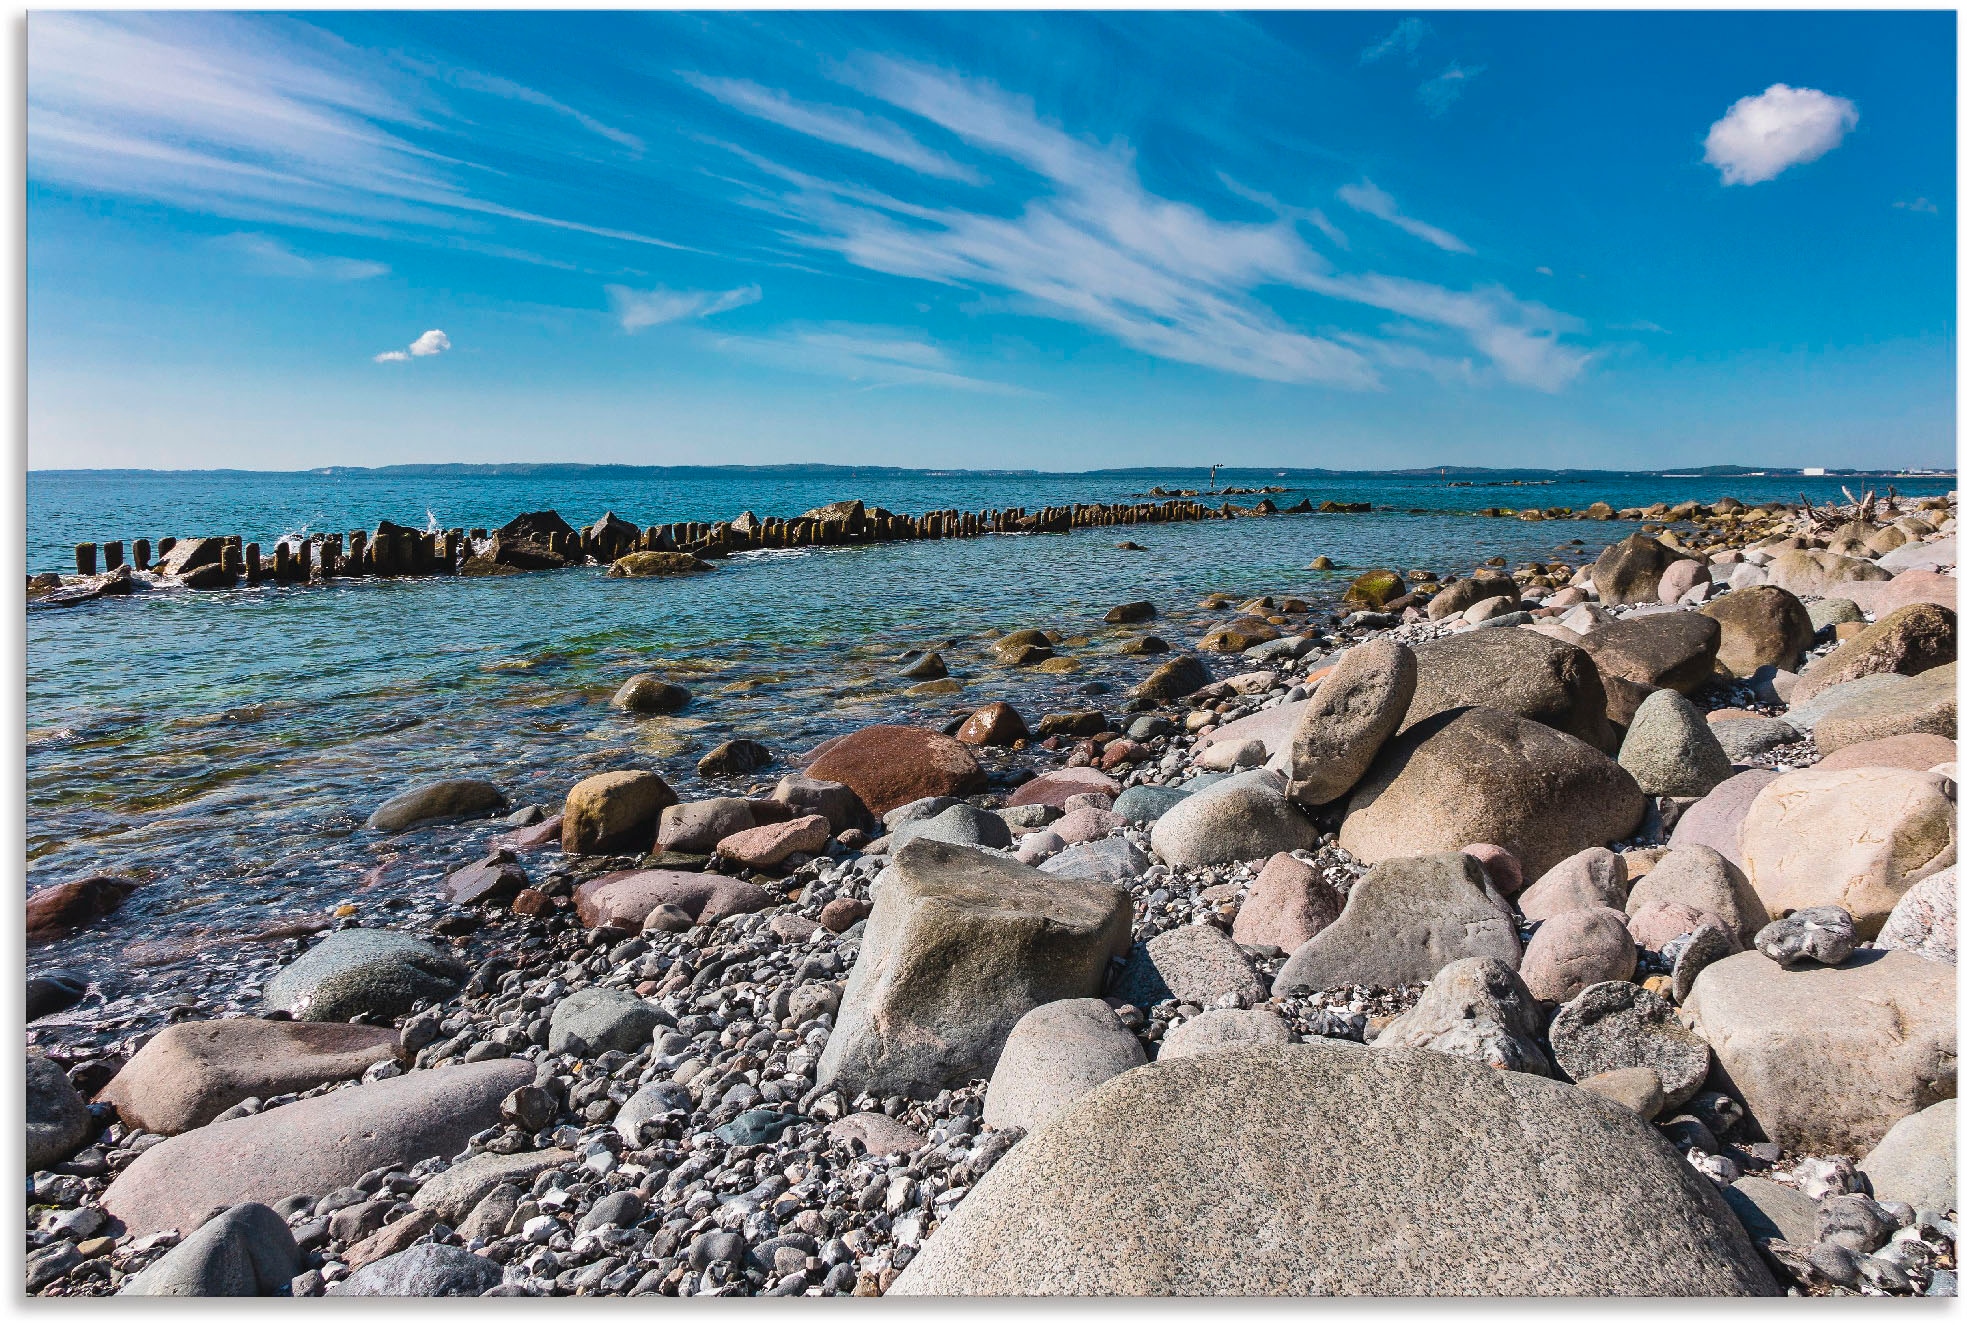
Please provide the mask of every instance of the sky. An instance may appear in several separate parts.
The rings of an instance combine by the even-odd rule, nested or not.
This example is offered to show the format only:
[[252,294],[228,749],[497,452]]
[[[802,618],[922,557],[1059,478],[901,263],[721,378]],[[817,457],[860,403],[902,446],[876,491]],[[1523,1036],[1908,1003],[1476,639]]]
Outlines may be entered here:
[[1951,466],[1955,435],[1955,21],[1953,13],[1328,12],[1239,14],[42,13],[28,25],[27,311],[30,468],[305,468],[414,462],[825,463],[1066,470],[1128,465],[1680,467],[1694,465]]

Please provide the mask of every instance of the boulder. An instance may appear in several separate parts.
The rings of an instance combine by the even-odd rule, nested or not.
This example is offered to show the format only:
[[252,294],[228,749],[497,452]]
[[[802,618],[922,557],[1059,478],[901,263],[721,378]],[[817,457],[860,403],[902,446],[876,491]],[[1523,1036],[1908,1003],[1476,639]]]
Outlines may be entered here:
[[[328,1289],[330,1295],[423,1298],[480,1296],[503,1282],[502,1265],[457,1246],[437,1243],[422,1243],[362,1266]],[[631,557],[659,556],[668,554],[642,553]]]
[[1770,920],[1762,896],[1751,884],[1746,874],[1714,849],[1697,844],[1673,847],[1646,875],[1631,886],[1625,906],[1627,915],[1636,918],[1642,910],[1653,903],[1675,903],[1720,922],[1744,947]]
[[1526,875],[1539,875],[1577,850],[1627,837],[1641,824],[1646,799],[1627,772],[1584,741],[1518,715],[1486,707],[1446,711],[1400,734],[1383,748],[1365,779],[1352,792],[1339,843],[1364,863],[1422,851],[1456,851],[1470,842],[1492,843],[1513,853]]
[[1665,604],[1679,603],[1688,599],[1688,595],[1697,588],[1711,584],[1712,575],[1706,563],[1690,558],[1670,562],[1661,573],[1656,590],[1659,601]]
[[1901,607],[1922,602],[1957,610],[1959,582],[1953,573],[1941,573],[1926,569],[1912,569],[1895,574],[1891,580],[1848,584],[1840,587],[1839,592],[1848,597],[1874,618],[1886,616]]
[[1129,693],[1135,697],[1158,705],[1172,702],[1209,684],[1211,679],[1208,668],[1200,659],[1186,655],[1177,655],[1163,662]]
[[1812,645],[1815,629],[1809,614],[1794,594],[1773,585],[1759,585],[1735,590],[1704,606],[1700,612],[1720,624],[1720,639],[1715,660],[1733,676],[1744,680],[1766,665],[1793,671],[1798,659]]
[[1820,759],[1811,768],[1818,772],[1860,767],[1892,767],[1913,770],[1928,770],[1940,764],[1956,761],[1957,744],[1948,738],[1928,733],[1909,733],[1844,746]]
[[1584,650],[1526,630],[1486,629],[1427,641],[1413,647],[1417,682],[1399,732],[1406,733],[1440,714],[1475,705],[1514,714],[1573,736],[1608,754],[1617,751],[1617,737],[1606,717],[1606,694],[1595,664]]
[[631,677],[616,690],[610,701],[611,707],[629,713],[644,715],[675,712],[687,706],[692,696],[686,688],[669,682],[658,673],[646,672]]
[[1479,863],[1457,851],[1384,860],[1354,885],[1338,918],[1295,952],[1276,977],[1276,993],[1308,992],[1362,985],[1387,988],[1424,983],[1449,963],[1472,957],[1491,957],[1514,969],[1522,953],[1508,906],[1491,888]]
[[1072,845],[1052,856],[1037,867],[1041,873],[1072,879],[1096,881],[1127,886],[1145,874],[1152,865],[1150,858],[1130,841],[1120,836]]
[[1151,600],[1140,600],[1121,604],[1109,609],[1103,619],[1108,624],[1129,624],[1153,619],[1157,614],[1155,606]]
[[1948,1098],[1898,1120],[1857,1166],[1869,1181],[1874,1197],[1881,1202],[1902,1202],[1922,1211],[1951,1212],[1959,1205],[1955,1147],[1956,1125],[1956,1100]]
[[578,917],[588,928],[609,925],[638,931],[658,905],[680,907],[697,925],[710,926],[729,916],[759,911],[775,903],[772,895],[753,883],[724,876],[667,870],[652,869],[616,872],[598,877],[576,886],[574,898]]
[[1211,924],[1197,923],[1170,929],[1134,947],[1114,987],[1113,996],[1141,1008],[1169,999],[1209,1007],[1228,995],[1245,1004],[1261,1002],[1267,995],[1266,983],[1230,937]]
[[615,853],[646,850],[654,842],[663,810],[678,803],[678,797],[660,775],[652,771],[624,770],[584,778],[567,793],[562,822],[562,850],[568,854]]
[[1064,999],[1034,1008],[1015,1023],[991,1074],[985,1102],[983,1123],[992,1128],[1017,1127],[1032,1133],[1074,1100],[1111,1078],[1147,1061],[1139,1040],[1123,1026],[1112,1009],[1099,998]]
[[1444,587],[1427,602],[1427,613],[1431,620],[1439,620],[1458,612],[1465,612],[1477,604],[1490,598],[1500,598],[1513,606],[1519,599],[1519,589],[1514,580],[1506,575],[1479,572],[1472,576],[1458,580]]
[[[1378,1052],[1324,1041],[1176,1058],[1125,1073],[1082,1098],[1001,1160],[935,1232],[890,1289],[896,1295],[1256,1296],[1451,1294],[1707,1295],[1776,1293],[1777,1286],[1712,1185],[1689,1169],[1665,1140],[1629,1111],[1569,1086],[1410,1049]],[[1370,1193],[1379,1237],[1333,1237],[1332,1230],[1358,1224],[1361,1193]]]
[[1212,628],[1202,637],[1196,647],[1202,651],[1229,654],[1240,653],[1258,644],[1282,638],[1280,632],[1266,621],[1259,617],[1243,616]]
[[989,1074],[1015,1022],[1034,1007],[1063,999],[1099,996],[1109,961],[1127,952],[1132,915],[1130,895],[1111,885],[1049,876],[976,849],[920,839],[900,848],[873,888],[874,902],[834,1029],[817,1069],[819,1082],[838,1086],[850,1097],[869,1090],[879,1095],[936,1089]]
[[624,990],[590,986],[568,994],[556,1004],[550,1018],[547,1046],[549,1054],[567,1054],[590,1059],[614,1049],[630,1055],[646,1047],[660,1018],[657,1008]]
[[795,774],[782,777],[769,798],[787,808],[787,818],[816,813],[825,815],[834,834],[866,825],[873,818],[855,792],[845,784]]
[[1564,912],[1585,908],[1611,907],[1624,911],[1628,894],[1626,861],[1621,856],[1603,847],[1590,847],[1560,861],[1517,897],[1517,905],[1526,921],[1546,921]]
[[1744,1176],[1722,1190],[1724,1196],[1741,1220],[1745,1229],[1758,1243],[1777,1238],[1803,1247],[1812,1244],[1817,1238],[1818,1201],[1795,1188],[1754,1176]]
[[1875,941],[1877,948],[1908,951],[1931,960],[1954,964],[1957,957],[1956,923],[1957,903],[1956,879],[1958,867],[1950,865],[1925,877],[1907,889],[1891,912]]
[[297,1194],[318,1195],[343,1187],[382,1165],[406,1167],[424,1158],[455,1155],[473,1133],[499,1124],[499,1103],[508,1093],[533,1081],[534,1065],[526,1060],[493,1060],[407,1074],[330,1093],[243,1118],[213,1123],[148,1148],[115,1180],[102,1199],[104,1208],[125,1222],[135,1237],[163,1228],[189,1229],[207,1210],[248,1201],[272,1203]]
[[346,1021],[359,1014],[386,1021],[411,1011],[418,1001],[441,1002],[456,993],[470,973],[463,965],[422,941],[395,931],[362,928],[334,931],[266,981],[262,999],[267,1010],[291,1014],[297,1020],[323,1022]]
[[1461,850],[1481,863],[1492,886],[1505,897],[1513,897],[1523,890],[1522,866],[1513,854],[1501,847],[1488,843],[1468,843]]
[[1424,1049],[1481,1062],[1497,1070],[1551,1075],[1550,1063],[1537,1042],[1543,1030],[1544,1016],[1533,995],[1512,967],[1489,956],[1459,959],[1440,969],[1414,1007],[1386,1024],[1372,1042],[1374,1049]]
[[1637,949],[1627,929],[1624,911],[1598,905],[1567,910],[1542,923],[1523,952],[1521,971],[1522,982],[1538,999],[1552,1003],[1569,1002],[1588,986],[1611,981],[1629,982],[1637,969]]
[[757,822],[751,802],[742,797],[719,797],[705,800],[671,805],[661,811],[655,844],[659,850],[692,853],[709,853],[726,837],[756,826]]
[[158,1260],[125,1283],[118,1295],[177,1297],[268,1297],[284,1290],[306,1265],[285,1220],[267,1205],[250,1202],[234,1206],[202,1225]]
[[1912,676],[1957,660],[1956,615],[1953,609],[1922,603],[1902,607],[1843,642],[1835,651],[1809,664],[1800,675],[1790,697],[1790,703],[1801,703],[1828,687],[1882,672]]
[[1345,897],[1314,867],[1287,853],[1273,854],[1256,877],[1236,914],[1232,934],[1236,943],[1253,946],[1268,945],[1292,953],[1336,920],[1345,905]]
[[1693,846],[1707,847],[1719,853],[1738,867],[1743,864],[1740,845],[1741,825],[1759,792],[1779,775],[1772,769],[1747,769],[1727,779],[1683,812],[1674,827],[1668,844],[1675,850]]
[[1283,777],[1269,770],[1259,769],[1234,775],[1182,800],[1165,812],[1155,824],[1151,834],[1152,849],[1165,863],[1180,866],[1263,859],[1282,851],[1316,848],[1319,829],[1285,797]]
[[1089,793],[1115,797],[1122,791],[1119,782],[1101,771],[1085,767],[1065,767],[1042,774],[1019,786],[1007,800],[1007,808],[1031,805],[1046,805],[1064,809],[1066,801],[1072,796]]
[[1298,1037],[1278,1013],[1265,1008],[1247,1009],[1222,1008],[1205,1011],[1169,1030],[1160,1043],[1157,1061],[1231,1050],[1297,1043]]
[[1664,611],[1616,619],[1585,637],[1582,646],[1591,657],[1608,689],[1614,679],[1644,688],[1666,688],[1687,695],[1711,679],[1722,633],[1719,622],[1696,611]]
[[680,551],[640,551],[626,554],[610,564],[607,575],[616,578],[651,578],[715,570],[715,565],[691,553]]
[[1786,970],[1757,951],[1744,952],[1708,966],[1684,1007],[1696,1030],[1712,1045],[1729,1093],[1743,1102],[1765,1135],[1785,1148],[1816,1154],[1860,1155],[1879,1142],[1895,1122],[1955,1094],[1956,1029],[1954,968],[1900,951],[1860,951],[1840,967],[1805,965]]
[[1756,934],[1753,943],[1755,949],[1784,967],[1792,967],[1806,960],[1826,965],[1837,965],[1844,961],[1856,946],[1857,938],[1852,917],[1839,906],[1803,908],[1773,921]]
[[1814,549],[1789,549],[1776,554],[1765,567],[1767,582],[1800,597],[1824,597],[1843,596],[1844,589],[1855,582],[1888,580],[1892,575],[1867,560]]
[[415,1209],[430,1212],[453,1227],[497,1187],[506,1182],[530,1187],[540,1173],[574,1162],[580,1157],[570,1150],[557,1148],[508,1154],[481,1152],[427,1179],[410,1200]]
[[1021,715],[1010,704],[1000,701],[985,705],[964,721],[955,734],[954,739],[963,744],[985,746],[1008,746],[1030,737],[1030,732]]
[[1743,823],[1741,839],[1746,876],[1769,913],[1835,904],[1850,913],[1862,938],[1874,937],[1907,887],[1925,873],[1952,863],[1955,809],[1948,780],[1936,774],[1889,768],[1856,768],[1824,772],[1808,769],[1778,777],[1760,792]]
[[[717,845],[717,854],[727,860],[754,870],[776,869],[790,856],[796,853],[814,855],[824,851],[831,836],[830,824],[824,815],[814,814],[778,823],[761,825],[737,832],[720,840]],[[1008,828],[1004,834],[1008,846]]]
[[768,747],[757,741],[743,738],[734,738],[720,743],[699,759],[696,766],[699,775],[708,778],[735,778],[745,776],[772,763],[774,757]]
[[1618,761],[1646,795],[1704,797],[1734,773],[1730,758],[1702,713],[1674,689],[1658,689],[1649,694],[1637,708],[1619,751]]
[[1133,825],[1144,826],[1158,819],[1175,805],[1192,793],[1180,787],[1148,784],[1138,784],[1123,790],[1114,802],[1114,811]]
[[506,807],[505,794],[491,782],[472,779],[454,779],[416,787],[393,796],[372,812],[366,823],[367,828],[389,833],[401,832],[420,823],[484,815]]
[[891,848],[897,848],[918,837],[956,844],[1008,850],[1013,844],[1012,832],[1002,817],[960,801],[934,815],[909,821],[894,829]]
[[1681,554],[1645,533],[1635,532],[1622,541],[1606,546],[1592,567],[1590,581],[1605,605],[1658,602],[1661,576],[1670,564],[1683,558]]
[[133,880],[112,876],[92,876],[38,889],[27,897],[25,907],[26,940],[31,944],[46,943],[65,936],[115,911],[139,885]]
[[1393,600],[1407,593],[1407,585],[1400,575],[1389,569],[1377,568],[1366,571],[1352,580],[1342,599],[1342,605],[1353,609],[1378,610]]
[[927,796],[965,796],[983,791],[987,779],[966,746],[933,730],[886,724],[864,728],[821,745],[806,770],[808,777],[842,783],[851,789],[875,816]]
[[31,1174],[65,1161],[99,1129],[83,1100],[59,1066],[47,1058],[31,1054],[26,1057],[25,1156],[26,1171]]
[[126,1126],[170,1136],[202,1126],[242,1100],[305,1091],[325,1083],[359,1077],[373,1064],[394,1060],[398,1036],[391,1027],[310,1021],[271,1021],[252,1018],[174,1024],[158,1031],[99,1093],[96,1100],[113,1106]]
[[1804,735],[1784,720],[1747,714],[1716,720],[1716,714],[1708,714],[1707,722],[1724,755],[1733,764],[1743,764],[1768,754],[1779,747],[1799,742]]
[[1590,985],[1556,1011],[1549,1028],[1550,1046],[1559,1066],[1574,1082],[1620,1068],[1647,1067],[1659,1076],[1667,1110],[1690,1100],[1703,1084],[1710,1070],[1709,1046],[1675,1016],[1672,1004],[1650,991],[1621,980]]
[[1412,699],[1418,674],[1413,650],[1384,638],[1350,648],[1330,674],[1324,678],[1298,718],[1289,745],[1291,799],[1303,805],[1323,805],[1346,793],[1364,774],[1381,745],[1400,727]]
[[[1957,727],[1956,664],[1947,664],[1908,679],[1888,673],[1846,684],[1854,687],[1870,680],[1893,682],[1843,700],[1822,714],[1811,730],[1820,752],[1828,755],[1848,745],[1911,733],[1926,733],[1954,739]],[[1819,699],[1836,695],[1842,686],[1819,693]]]

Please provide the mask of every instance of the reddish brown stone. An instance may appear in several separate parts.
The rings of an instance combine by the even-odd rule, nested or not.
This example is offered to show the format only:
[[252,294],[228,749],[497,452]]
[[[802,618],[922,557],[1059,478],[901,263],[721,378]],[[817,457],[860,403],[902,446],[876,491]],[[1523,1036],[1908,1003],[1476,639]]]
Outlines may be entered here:
[[823,907],[820,918],[821,924],[832,932],[840,934],[871,913],[872,904],[866,900],[842,897],[831,900]]
[[1117,797],[1122,789],[1116,780],[1092,768],[1068,768],[1041,775],[1018,787],[1006,803],[1012,807],[1033,804],[1044,804],[1063,809],[1067,797],[1086,792],[1092,792]]
[[932,796],[965,796],[985,790],[987,778],[963,744],[932,730],[885,724],[865,728],[826,744],[805,770],[811,778],[844,783],[877,816],[910,802]]
[[489,845],[494,848],[504,847],[517,851],[529,851],[560,844],[563,822],[562,815],[555,814],[537,824],[494,837]]
[[1103,769],[1110,770],[1127,764],[1145,761],[1150,757],[1146,747],[1129,738],[1122,738],[1108,743],[1100,757],[1099,766]]
[[830,836],[830,827],[825,815],[814,814],[792,820],[749,828],[726,836],[717,843],[716,853],[726,859],[754,869],[768,869],[778,865],[794,853],[813,854],[823,850]]
[[724,876],[662,870],[630,870],[604,875],[580,884],[574,895],[575,908],[583,925],[592,929],[606,924],[638,930],[652,910],[665,903],[679,907],[698,924],[712,924],[726,916],[760,910],[773,903],[771,895],[757,885]]
[[1029,729],[1019,713],[1009,704],[1001,701],[989,704],[973,713],[957,731],[955,739],[963,744],[989,746],[1008,746],[1020,739],[1027,739],[1030,735]]
[[1232,936],[1237,943],[1274,946],[1290,954],[1334,921],[1344,907],[1344,897],[1313,868],[1285,852],[1272,855],[1250,888],[1236,917]]
[[26,900],[26,936],[29,942],[47,942],[85,926],[113,912],[138,885],[134,880],[111,876],[93,876],[37,890]]
[[512,901],[511,908],[513,914],[527,917],[540,915],[548,909],[550,903],[548,897],[540,890],[529,887],[521,891]]

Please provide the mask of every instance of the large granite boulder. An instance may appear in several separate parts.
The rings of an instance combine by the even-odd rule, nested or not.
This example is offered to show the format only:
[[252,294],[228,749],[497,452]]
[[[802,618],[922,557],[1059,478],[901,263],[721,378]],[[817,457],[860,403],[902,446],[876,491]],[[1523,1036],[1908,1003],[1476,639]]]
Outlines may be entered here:
[[1909,678],[1893,673],[1878,674],[1820,692],[1811,702],[1839,697],[1840,693],[1873,682],[1882,683],[1829,706],[1810,729],[1821,754],[1831,754],[1849,745],[1913,733],[1924,733],[1955,739],[1957,727],[1956,663],[1949,663]]
[[1742,863],[1740,844],[1741,825],[1759,792],[1780,775],[1773,769],[1751,768],[1738,773],[1721,783],[1682,813],[1669,838],[1669,845],[1675,849],[1697,845],[1717,851],[1739,867]]
[[1890,580],[1891,574],[1868,560],[1815,549],[1790,549],[1777,553],[1765,567],[1767,582],[1801,597],[1829,597],[1842,595],[1846,587],[1857,582]]
[[285,1289],[304,1268],[304,1259],[284,1219],[265,1204],[250,1202],[234,1206],[202,1225],[155,1262],[125,1283],[118,1295],[174,1297],[243,1297],[272,1296]]
[[1536,876],[1583,848],[1625,838],[1637,828],[1644,815],[1646,799],[1627,772],[1586,742],[1515,714],[1485,707],[1445,711],[1400,734],[1383,748],[1365,779],[1353,790],[1340,835],[1341,846],[1366,863],[1426,851],[1456,851],[1470,843],[1491,843],[1513,853],[1526,876]]
[[534,1064],[509,1058],[421,1071],[329,1093],[240,1119],[212,1123],[150,1147],[116,1178],[103,1197],[103,1206],[138,1236],[164,1228],[187,1230],[210,1209],[254,1201],[271,1204],[294,1194],[320,1195],[347,1185],[384,1164],[405,1167],[425,1158],[455,1155],[474,1133],[499,1123],[499,1102],[519,1086],[532,1084]]
[[931,796],[967,796],[984,790],[988,779],[966,746],[934,730],[882,723],[821,743],[805,770],[810,778],[841,783],[851,788],[872,814],[879,816],[902,805]]
[[1307,992],[1361,985],[1391,987],[1424,983],[1449,964],[1470,957],[1491,957],[1514,969],[1521,959],[1521,949],[1508,905],[1491,887],[1480,863],[1457,851],[1384,860],[1354,885],[1338,918],[1293,953],[1274,981],[1276,993]]
[[1020,1018],[1007,1038],[991,1076],[985,1099],[984,1123],[991,1128],[1017,1127],[1033,1132],[1073,1101],[1107,1080],[1147,1061],[1139,1040],[1122,1025],[1112,1008],[1099,998],[1075,998],[1040,1005]]
[[1530,631],[1509,629],[1483,629],[1427,641],[1412,648],[1416,663],[1416,686],[1400,729],[1402,734],[1442,713],[1474,705],[1514,714],[1569,734],[1608,754],[1617,751],[1617,736],[1606,717],[1606,694],[1596,666],[1584,650]]
[[1100,995],[1108,963],[1128,950],[1132,913],[1131,897],[1113,885],[1051,876],[974,848],[923,840],[903,846],[876,882],[858,959],[850,973],[837,1023],[817,1069],[820,1082],[837,1086],[850,1097],[868,1090],[879,1095],[934,1090],[990,1073],[1011,1030],[1027,1011],[1049,1002]]
[[1862,938],[1874,937],[1908,886],[1927,873],[1953,863],[1955,808],[1949,780],[1937,774],[1902,769],[1870,767],[1820,772],[1810,768],[1778,777],[1760,792],[1743,823],[1741,841],[1746,876],[1770,914],[1830,904],[1850,912]]
[[1585,636],[1582,647],[1590,654],[1608,691],[1614,678],[1644,690],[1664,688],[1687,694],[1710,680],[1722,635],[1719,622],[1696,611],[1662,611],[1616,619]]
[[[1721,1197],[1638,1114],[1574,1087],[1418,1050],[1374,1051],[1324,1041],[1181,1057],[1125,1073],[1082,1098],[1001,1160],[927,1242],[890,1290],[895,1294],[1140,1296],[1475,1295],[1645,1295],[1774,1294],[1779,1290]],[[1370,1203],[1375,1237],[1340,1237],[1333,1230],[1358,1226],[1363,1200]]]
[[1629,981],[1636,971],[1637,951],[1622,911],[1600,906],[1565,910],[1541,924],[1525,949],[1520,973],[1524,984],[1539,1000],[1551,1003],[1568,1002],[1590,985],[1611,981]]
[[[1883,617],[1900,608],[1913,603],[1923,602],[1958,610],[1959,581],[1954,573],[1923,569],[1911,569],[1895,573],[1893,579],[1841,585],[1836,592],[1853,601],[1866,613],[1875,618]],[[1885,569],[1888,560],[1880,559],[1879,566]]]
[[1902,607],[1843,642],[1835,651],[1813,662],[1801,673],[1789,697],[1792,704],[1803,702],[1822,690],[1864,676],[1885,673],[1915,675],[1957,660],[1956,613],[1950,608],[1921,603]]
[[1769,921],[1768,909],[1744,872],[1720,852],[1700,843],[1673,846],[1645,876],[1632,884],[1624,907],[1629,917],[1636,917],[1649,906],[1667,903],[1683,906],[1696,914],[1709,916],[1731,933],[1739,945],[1746,946]]
[[346,1021],[361,1013],[377,1019],[391,1019],[411,1011],[418,1001],[440,1002],[456,993],[470,973],[462,964],[421,940],[400,932],[363,928],[335,931],[265,982],[262,1000],[267,1009],[308,1021]]
[[1322,681],[1298,718],[1289,745],[1291,799],[1303,805],[1323,805],[1346,793],[1363,776],[1381,745],[1400,727],[1413,696],[1418,673],[1413,650],[1391,640],[1376,640],[1348,649],[1339,663]]
[[1817,1154],[1862,1154],[1878,1143],[1898,1120],[1956,1094],[1956,969],[1903,952],[1861,950],[1840,967],[1807,964],[1786,970],[1757,951],[1745,952],[1708,965],[1698,978],[1684,1008],[1696,1031],[1711,1045],[1729,1093],[1743,1102],[1766,1136],[1786,1148]]
[[1814,630],[1807,610],[1794,594],[1777,586],[1764,584],[1735,590],[1706,605],[1700,612],[1719,623],[1721,635],[1715,660],[1735,678],[1748,678],[1764,665],[1793,671],[1798,659],[1813,644]]
[[285,1021],[237,1018],[171,1025],[158,1032],[97,1095],[98,1101],[114,1106],[125,1125],[153,1133],[173,1135],[200,1127],[242,1100],[309,1090],[326,1082],[359,1077],[373,1064],[394,1059],[398,1036],[393,1028],[329,1022]]
[[645,850],[654,843],[663,810],[678,803],[678,797],[659,774],[644,770],[625,770],[594,775],[579,782],[568,792],[562,818],[562,850],[568,854],[611,853]]
[[1958,1207],[1958,1189],[1955,1145],[1956,1129],[1956,1100],[1950,1097],[1898,1120],[1857,1167],[1869,1180],[1876,1200],[1905,1202],[1918,1210],[1945,1212]]
[[1600,601],[1607,605],[1659,602],[1659,582],[1667,567],[1685,555],[1646,534],[1635,532],[1619,542],[1609,545],[1603,550],[1592,568],[1591,583],[1598,592]]
[[1845,746],[1811,764],[1813,770],[1822,771],[1871,766],[1924,770],[1957,760],[1957,744],[1950,739],[1927,733],[1909,733]]
[[1683,696],[1672,689],[1656,689],[1638,705],[1619,751],[1618,761],[1645,794],[1660,796],[1703,796],[1733,776],[1733,764],[1706,717]]
[[1517,906],[1526,921],[1541,922],[1568,911],[1584,908],[1612,907],[1623,910],[1628,896],[1628,869],[1623,857],[1603,847],[1590,847],[1560,861],[1517,897]]
[[506,806],[505,794],[493,783],[474,779],[452,779],[411,788],[388,799],[368,817],[367,828],[390,833],[400,832],[421,823],[488,814]]
[[1286,797],[1284,777],[1268,769],[1255,769],[1228,777],[1178,802],[1157,819],[1149,839],[1156,855],[1173,866],[1202,865],[1267,858],[1278,852],[1315,848],[1320,835],[1316,826]]

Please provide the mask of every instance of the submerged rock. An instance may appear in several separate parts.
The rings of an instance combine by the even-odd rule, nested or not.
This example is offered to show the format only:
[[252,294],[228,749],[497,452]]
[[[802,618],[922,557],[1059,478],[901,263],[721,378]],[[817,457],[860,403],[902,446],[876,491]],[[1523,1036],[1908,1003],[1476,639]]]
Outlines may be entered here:
[[470,973],[463,965],[422,941],[395,931],[351,928],[332,933],[266,982],[262,1001],[269,1010],[288,1013],[299,1020],[321,1022],[346,1021],[359,1014],[386,1020],[410,1012],[419,1000],[440,1002],[456,993]]

